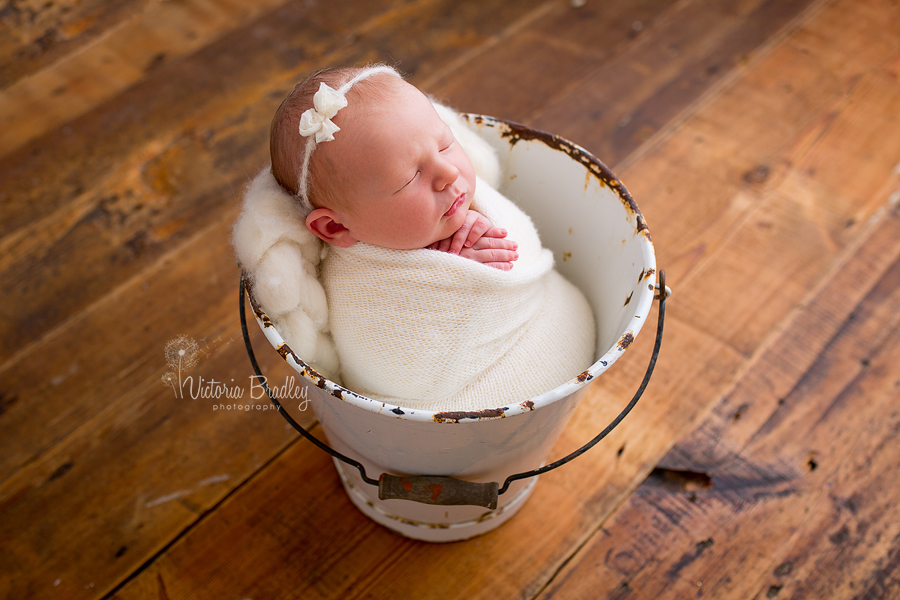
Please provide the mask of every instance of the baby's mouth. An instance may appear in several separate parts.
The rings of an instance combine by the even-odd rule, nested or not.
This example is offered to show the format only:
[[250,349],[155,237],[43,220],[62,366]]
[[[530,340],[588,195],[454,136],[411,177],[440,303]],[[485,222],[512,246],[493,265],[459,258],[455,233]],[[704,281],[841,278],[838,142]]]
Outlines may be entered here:
[[443,217],[449,217],[453,215],[463,203],[466,197],[465,192],[457,198],[448,210],[444,213]]

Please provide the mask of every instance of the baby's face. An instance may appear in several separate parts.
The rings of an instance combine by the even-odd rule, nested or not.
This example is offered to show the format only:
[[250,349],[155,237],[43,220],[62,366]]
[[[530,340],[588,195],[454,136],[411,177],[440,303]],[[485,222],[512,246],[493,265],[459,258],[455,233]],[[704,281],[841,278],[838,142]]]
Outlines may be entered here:
[[340,213],[343,225],[349,230],[353,240],[396,249],[423,248],[456,232],[463,223],[475,190],[475,173],[471,162],[449,128],[439,117],[428,99],[412,85],[398,80],[392,83],[396,90],[389,101],[369,101],[372,105],[349,115],[334,140],[318,148],[330,153],[329,159],[347,175],[340,188],[348,200],[348,208]]

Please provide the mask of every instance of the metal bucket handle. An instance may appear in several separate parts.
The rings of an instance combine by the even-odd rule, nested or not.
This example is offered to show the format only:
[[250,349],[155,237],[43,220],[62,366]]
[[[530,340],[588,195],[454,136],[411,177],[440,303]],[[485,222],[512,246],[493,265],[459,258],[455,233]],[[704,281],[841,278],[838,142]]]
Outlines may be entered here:
[[665,315],[665,301],[672,291],[666,286],[665,271],[659,271],[659,282],[655,287],[660,291],[656,296],[659,302],[656,338],[652,356],[640,386],[629,403],[611,423],[590,441],[566,456],[548,465],[532,470],[508,476],[501,487],[497,482],[470,482],[447,476],[400,476],[384,473],[376,480],[367,476],[364,466],[359,462],[335,450],[311,434],[288,414],[268,386],[256,359],[248,333],[245,310],[246,287],[244,273],[241,274],[239,304],[242,332],[249,358],[257,377],[277,410],[293,428],[315,445],[335,458],[359,470],[363,482],[379,487],[379,499],[405,499],[427,504],[446,505],[475,505],[493,509],[497,508],[498,495],[506,492],[512,482],[536,476],[559,467],[586,452],[609,434],[631,411],[646,389],[656,364],[662,341]]

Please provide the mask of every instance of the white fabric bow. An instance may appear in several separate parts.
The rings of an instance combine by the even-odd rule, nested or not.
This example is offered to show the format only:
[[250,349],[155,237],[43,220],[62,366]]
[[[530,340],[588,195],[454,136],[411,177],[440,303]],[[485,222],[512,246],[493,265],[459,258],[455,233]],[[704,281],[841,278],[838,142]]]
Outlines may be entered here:
[[302,114],[299,126],[299,131],[302,136],[307,137],[315,134],[316,144],[325,141],[333,141],[335,132],[341,129],[331,121],[339,110],[347,106],[347,101],[344,95],[321,81],[319,89],[313,97],[314,108],[309,109]]

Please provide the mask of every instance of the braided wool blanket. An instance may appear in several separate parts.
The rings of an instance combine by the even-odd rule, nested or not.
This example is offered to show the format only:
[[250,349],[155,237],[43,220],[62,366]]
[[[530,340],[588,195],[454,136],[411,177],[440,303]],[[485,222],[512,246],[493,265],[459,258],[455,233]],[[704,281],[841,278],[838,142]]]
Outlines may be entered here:
[[554,270],[552,253],[542,247],[532,220],[491,186],[499,181],[499,162],[487,144],[459,123],[457,114],[438,105],[439,114],[449,124],[474,163],[479,176],[473,206],[518,243],[519,257],[511,271],[501,271],[458,256],[428,249],[399,251],[359,242],[348,248],[326,247],[304,226],[305,213],[265,169],[252,181],[245,195],[244,208],[234,228],[233,242],[239,262],[250,276],[254,295],[291,349],[320,373],[358,393],[383,402],[421,410],[450,411],[480,410],[527,400],[575,377],[593,362],[596,329],[590,307],[581,292]]

